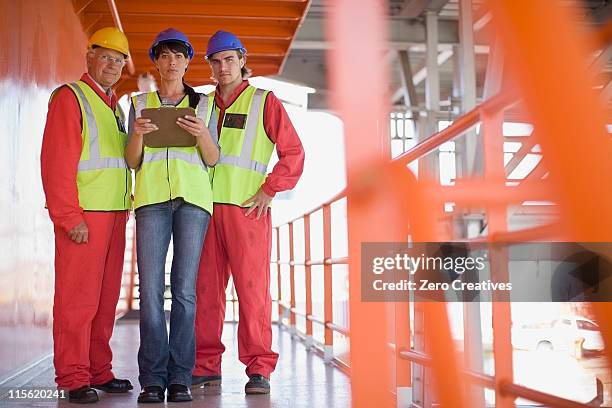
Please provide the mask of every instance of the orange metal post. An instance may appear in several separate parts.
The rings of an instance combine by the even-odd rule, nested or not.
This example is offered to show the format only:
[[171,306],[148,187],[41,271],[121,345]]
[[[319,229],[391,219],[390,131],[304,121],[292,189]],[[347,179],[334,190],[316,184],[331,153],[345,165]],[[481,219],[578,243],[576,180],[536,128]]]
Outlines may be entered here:
[[[389,126],[385,111],[388,100],[383,90],[388,81],[383,48],[385,39],[384,8],[382,1],[365,1],[356,6],[353,0],[338,0],[329,3],[329,13],[326,27],[331,43],[331,51],[327,53],[330,64],[330,82],[332,86],[332,104],[344,122],[348,187],[354,186],[360,182],[359,172],[375,162],[389,157],[386,147],[389,143],[381,128]],[[368,230],[380,231],[373,223],[376,217],[373,213],[356,208],[350,192],[347,197],[347,215],[349,235],[349,296],[352,402],[355,407],[392,406],[392,398],[389,392],[390,376],[387,357],[387,323],[383,304],[361,302],[361,280],[360,249],[361,243],[368,240]],[[376,379],[376,386],[372,387],[372,379]],[[365,54],[367,58],[355,58]]]
[[281,324],[283,323],[283,308],[281,304],[282,302],[282,291],[281,286],[282,280],[281,276],[280,251],[280,227],[274,228],[276,240],[276,257],[277,279],[277,292],[278,314],[278,323]]
[[[493,343],[495,376],[495,407],[506,408],[514,407],[514,396],[503,393],[501,387],[502,383],[513,383],[513,349],[511,341],[511,306],[509,296],[502,298],[496,294],[492,304]],[[505,188],[506,173],[504,162],[503,109],[494,111],[483,111],[481,115],[482,123],[485,181],[494,184],[498,184],[500,188]],[[503,77],[503,55],[500,41],[495,39],[491,48],[487,69],[486,97],[490,97],[502,91]],[[495,248],[491,245],[489,253],[491,275],[495,281],[504,282],[509,282],[508,259],[508,248]],[[487,221],[489,238],[499,232],[507,232],[507,206],[504,202],[487,206]]]
[[290,305],[290,326],[293,332],[297,331],[296,330],[296,318],[295,309],[296,305],[295,294],[295,268],[294,261],[295,263],[294,252],[294,241],[293,226],[293,222],[289,222],[289,257],[290,279],[290,298],[291,296]]
[[[432,360],[435,395],[439,406],[448,408],[461,407],[467,408],[473,406],[466,402],[465,390],[460,381],[461,366],[451,337],[449,320],[445,302],[420,302],[419,307],[423,310],[425,325],[423,329],[426,333],[426,349]],[[433,392],[430,385],[426,392]]]
[[[542,149],[548,160],[552,180],[555,184],[562,213],[561,219],[575,241],[589,241],[612,242],[612,191],[609,187],[612,183],[612,169],[610,163],[612,152],[605,126],[607,121],[600,100],[593,89],[586,62],[589,52],[595,48],[597,40],[594,35],[581,31],[576,23],[580,18],[578,10],[569,5],[552,7],[546,2],[533,2],[526,0],[489,1],[506,46],[513,70],[518,78],[527,109],[532,113],[534,126],[541,138]],[[612,306],[608,303],[597,303],[592,305],[602,329],[609,361],[612,357]]]
[[305,294],[306,308],[305,312],[307,317],[306,319],[306,335],[309,342],[312,340],[313,330],[312,321],[308,317],[312,315],[312,284],[311,267],[310,263],[311,259],[310,230],[310,215],[306,214],[304,217],[304,238],[305,250],[304,254],[305,282]]
[[400,358],[400,350],[405,349],[410,349],[411,341],[411,330],[410,309],[410,305],[408,301],[404,302],[395,302],[395,345],[396,359],[395,361],[396,387],[411,387],[411,366],[410,361]]
[[[328,261],[332,257],[331,248],[331,208],[329,204],[325,204],[323,208],[324,258],[324,319],[325,323],[333,323],[333,312],[332,265]],[[325,346],[324,350],[326,360],[330,360],[333,356],[333,332],[326,324],[324,334],[324,342]]]

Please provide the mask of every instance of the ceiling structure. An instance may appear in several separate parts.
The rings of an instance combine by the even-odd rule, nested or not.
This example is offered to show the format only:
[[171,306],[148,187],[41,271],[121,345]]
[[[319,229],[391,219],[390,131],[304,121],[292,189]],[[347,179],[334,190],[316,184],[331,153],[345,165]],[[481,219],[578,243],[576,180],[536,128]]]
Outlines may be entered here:
[[211,71],[204,57],[207,42],[213,33],[221,29],[232,32],[239,36],[248,51],[248,66],[253,70],[253,74],[264,76],[275,75],[282,71],[291,44],[298,28],[307,13],[309,0],[260,1],[238,0],[227,1],[215,0],[146,0],[73,0],[74,12],[79,16],[83,29],[88,35],[103,27],[116,25],[123,29],[129,41],[131,53],[131,64],[127,66],[117,88],[119,94],[137,90],[136,81],[138,75],[149,72],[155,74],[155,68],[148,55],[148,51],[157,33],[170,27],[183,31],[193,44],[196,54],[185,77],[186,81],[194,86],[211,83]]
[[[376,56],[370,56],[374,63],[390,63],[391,69],[389,94],[392,95],[392,102],[398,109],[404,107],[402,87],[397,52],[401,50],[408,50],[419,102],[425,100],[425,87],[426,29],[424,15],[428,10],[438,14],[440,96],[441,101],[450,101],[453,94],[453,48],[459,44],[459,32],[458,28],[459,10],[458,0],[389,0],[388,5],[388,46],[387,61],[376,61]],[[281,78],[313,87],[318,91],[309,98],[309,107],[315,109],[327,109],[327,92],[325,54],[328,44],[324,39],[325,5],[324,0],[313,0],[310,10],[294,41],[284,71],[280,74]],[[485,14],[481,8],[484,0],[472,0],[475,25],[476,77],[478,95],[482,93],[487,60],[488,49]]]
[[[440,88],[440,104],[442,110],[451,110],[461,104],[456,75],[459,61],[456,56],[459,43],[459,0],[389,0],[388,5],[388,52],[386,57],[391,66],[389,93],[396,110],[401,110],[407,108],[403,96],[401,77],[401,65],[398,60],[398,51],[407,49],[417,94],[417,100],[422,106],[425,100],[426,68],[426,31],[425,16],[428,11],[438,15],[438,34],[439,38],[438,57]],[[284,70],[279,77],[282,79],[306,85],[316,89],[316,93],[309,96],[309,109],[328,109],[325,53],[329,46],[324,34],[326,4],[325,0],[313,0],[308,13],[293,42]],[[486,8],[484,0],[472,0],[472,12],[475,52],[476,90],[479,101],[483,96],[490,42],[493,36],[490,14]],[[581,3],[586,14],[586,18],[596,24],[604,23],[612,14],[612,5],[610,0],[582,0]],[[604,70],[602,82],[607,83],[610,79],[612,65],[609,61]],[[373,63],[377,63],[375,56],[369,56]],[[559,0],[562,4],[570,0]]]
[[[132,64],[127,67],[117,89],[119,94],[137,90],[136,79],[142,73],[157,73],[148,56],[148,50],[156,34],[171,26],[184,32],[193,43],[196,54],[186,75],[186,81],[195,86],[211,83],[209,66],[203,59],[208,39],[215,31],[222,29],[233,32],[240,37],[248,51],[247,63],[254,75],[271,76],[294,83],[308,86],[316,90],[309,98],[308,105],[310,109],[329,109],[326,61],[325,55],[329,48],[325,33],[326,0],[284,0],[280,1],[220,0],[146,0],[71,0],[85,32],[89,34],[104,26],[121,25],[128,38],[132,52]],[[396,110],[405,110],[409,104],[405,102],[406,89],[402,85],[402,66],[399,56],[403,52],[412,72],[416,95],[417,106],[424,106],[426,77],[426,13],[436,13],[438,28],[438,63],[440,87],[440,106],[442,111],[456,111],[462,97],[458,88],[459,9],[460,0],[389,0],[387,4],[388,24],[388,49],[385,61],[377,61],[377,57],[365,53],[355,58],[372,58],[372,63],[390,63],[391,71],[389,93]],[[484,0],[471,0],[475,51],[476,94],[480,100],[483,95],[492,26]],[[580,0],[589,19],[596,25],[606,21],[612,13],[612,0]],[[604,66],[601,82],[605,84],[609,82],[612,66],[609,61]],[[571,0],[558,0],[566,3]]]

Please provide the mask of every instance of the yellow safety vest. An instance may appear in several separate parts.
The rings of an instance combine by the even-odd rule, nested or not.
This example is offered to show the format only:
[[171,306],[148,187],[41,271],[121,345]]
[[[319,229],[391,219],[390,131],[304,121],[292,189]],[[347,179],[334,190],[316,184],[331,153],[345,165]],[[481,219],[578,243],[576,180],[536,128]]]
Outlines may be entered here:
[[76,97],[80,106],[82,121],[82,136],[83,142],[81,156],[78,164],[77,181],[79,204],[84,210],[100,211],[126,210],[131,208],[131,174],[124,158],[124,152],[128,137],[123,129],[124,118],[121,109],[118,104],[114,112],[99,95],[86,83],[82,81],[65,84],[72,90]]
[[[197,206],[212,214],[213,209],[212,200],[212,193],[207,168],[196,146],[188,147],[153,148],[144,146],[143,160],[140,166],[136,171],[135,208],[168,201],[180,197],[189,203]],[[136,118],[140,117],[143,108],[157,108],[162,105],[157,92],[151,92],[138,95],[132,98]],[[205,120],[209,111],[207,98],[202,96],[196,110],[196,115]],[[176,107],[189,107],[189,99],[186,95]]]
[[[218,203],[240,205],[257,192],[265,180],[268,165],[274,146],[264,129],[264,107],[266,97],[269,91],[262,90],[249,85],[225,111],[222,128],[218,139],[221,153],[219,161],[211,171],[211,181],[213,192],[213,202]],[[216,105],[210,121],[211,134],[215,139],[217,130],[217,124],[220,110]],[[214,92],[208,95],[209,106],[214,105]]]

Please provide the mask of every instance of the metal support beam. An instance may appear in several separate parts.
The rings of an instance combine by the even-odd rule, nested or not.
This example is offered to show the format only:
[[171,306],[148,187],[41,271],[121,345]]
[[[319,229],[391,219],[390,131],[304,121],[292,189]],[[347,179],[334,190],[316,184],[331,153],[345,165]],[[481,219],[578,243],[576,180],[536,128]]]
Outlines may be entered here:
[[[386,21],[388,35],[385,45],[391,49],[407,49],[409,46],[422,44],[425,42],[426,32],[425,25],[422,20],[416,19],[390,19]],[[326,49],[330,48],[330,44],[325,37],[324,18],[308,17],[303,21],[291,45],[291,49]],[[448,20],[443,20],[439,22],[439,38],[440,44],[452,45],[459,43],[458,29],[458,25],[456,21]]]
[[[425,103],[427,114],[425,125],[420,127],[419,132],[419,142],[438,132],[438,122],[437,113],[440,108],[440,87],[438,53],[438,15],[434,12],[426,12],[426,29],[427,33],[426,44],[426,65],[427,73],[425,87]],[[427,157],[419,160],[419,177],[425,175],[435,180],[439,180],[439,158],[437,150]]]
[[[461,112],[467,112],[473,109],[476,105],[476,83],[475,62],[474,41],[472,11],[472,0],[460,0],[459,19],[459,35],[460,39],[459,50],[459,60],[461,100]],[[467,132],[463,137],[457,140],[455,144],[457,155],[456,159],[457,167],[457,177],[466,177],[474,174],[476,156],[478,141],[476,136],[475,129]]]
[[402,17],[415,18],[421,16],[424,12],[429,11],[437,13],[444,7],[448,0],[405,0],[404,5],[402,9],[398,15]]
[[[438,46],[438,51],[441,51],[438,57],[438,65],[441,66],[453,55],[453,49],[456,53],[458,43],[454,45],[439,43]],[[487,10],[480,13],[475,19],[473,27],[475,33],[485,27],[491,20],[491,12]],[[416,70],[414,77],[415,86],[424,80],[427,73],[425,66],[423,66]],[[482,54],[489,54],[489,47],[486,45],[475,45],[474,48],[475,53]],[[401,87],[392,93],[391,103],[393,104],[397,103],[402,96],[403,96]],[[439,21],[438,26],[446,24],[446,21]],[[412,46],[413,52],[416,46]]]
[[[481,134],[477,137],[484,143],[478,143],[475,160],[475,169],[479,172],[485,171],[483,158],[487,153],[488,167],[487,172],[503,172],[503,145],[504,141],[502,132],[503,120],[503,112],[492,115],[489,122],[481,127]],[[470,370],[478,372],[483,372],[483,356],[480,302],[469,302],[464,304],[464,338],[465,360],[466,367]],[[484,99],[489,99],[501,91],[503,78],[503,57],[501,43],[497,37],[488,60],[484,90]],[[472,402],[476,408],[485,408],[485,401],[483,388],[472,385],[467,387]],[[470,239],[478,237],[482,228],[481,220],[469,218],[466,222],[466,238]],[[483,148],[486,139],[487,152]],[[505,213],[505,208],[496,210]],[[485,131],[491,133],[483,135]],[[502,180],[503,175],[499,175]]]
[[592,62],[589,67],[589,75],[593,77],[600,73],[605,67],[608,62],[612,56],[612,46],[608,46],[602,50],[599,54]]
[[[461,44],[456,49],[456,53],[454,57],[453,84],[453,96],[463,96],[461,109],[463,112],[471,110],[476,104],[475,61],[473,42],[473,29],[474,25],[471,20],[471,1],[461,1],[460,22],[460,34]],[[481,321],[480,302],[468,302],[463,304],[464,322],[464,334],[465,364],[470,371],[483,372],[483,355]],[[456,162],[458,167],[457,175],[469,176],[474,169],[470,164],[482,171],[482,153],[479,148],[480,144],[476,138],[475,131],[471,131],[462,138],[457,140],[455,144],[458,155]],[[474,407],[481,408],[485,406],[484,392],[482,388],[474,385],[467,385],[467,392]],[[477,219],[467,219],[465,223],[465,229],[461,235],[467,238],[474,238],[480,235],[481,221]],[[475,152],[471,158],[466,152]],[[491,73],[494,69],[486,72]]]
[[[425,80],[427,76],[427,65],[425,64],[418,68],[413,76],[413,82],[415,87]],[[437,56],[437,65],[440,66],[450,59],[453,53],[449,50],[441,51]],[[391,100],[393,104],[397,103],[404,95],[402,86],[393,92]]]
[[[410,62],[409,52],[406,50],[400,50],[396,53],[400,64],[400,77],[402,85],[403,96],[405,105],[412,108],[418,109],[418,101],[416,89],[413,78],[412,70]],[[418,110],[414,110],[413,117],[417,121],[419,116]]]

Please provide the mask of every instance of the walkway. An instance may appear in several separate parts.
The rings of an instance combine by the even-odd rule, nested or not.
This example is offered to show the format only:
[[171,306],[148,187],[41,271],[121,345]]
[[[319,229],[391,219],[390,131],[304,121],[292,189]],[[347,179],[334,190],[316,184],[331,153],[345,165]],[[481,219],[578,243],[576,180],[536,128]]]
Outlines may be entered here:
[[[324,363],[322,358],[315,354],[308,352],[302,343],[292,338],[286,330],[280,330],[273,324],[274,348],[280,355],[278,366],[271,379],[271,395],[245,396],[244,385],[247,379],[243,365],[237,360],[237,324],[227,323],[224,330],[223,340],[227,347],[223,363],[223,393],[218,396],[203,396],[194,391],[194,401],[190,403],[165,403],[169,406],[208,408],[216,407],[249,408],[290,407],[300,408],[321,407],[330,407],[339,408],[350,407],[350,382],[348,377],[338,369]],[[95,406],[101,408],[116,408],[130,406],[137,406],[136,399],[140,388],[137,384],[138,370],[136,357],[139,343],[138,320],[120,320],[117,324],[111,343],[114,353],[114,371],[121,378],[129,378],[136,387],[129,395],[116,395],[99,392],[100,400]],[[54,387],[54,373],[50,356],[36,367],[29,380],[20,387]],[[0,407],[31,407],[76,406],[65,401],[19,402],[11,402],[6,394],[7,388],[0,390]],[[158,404],[149,404],[153,406],[161,406]]]

